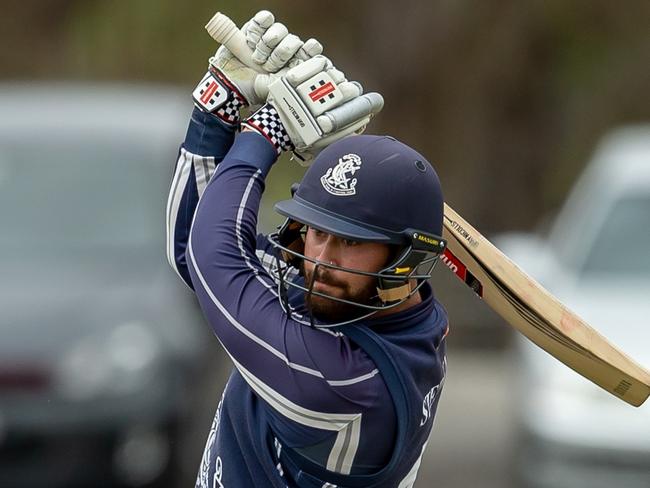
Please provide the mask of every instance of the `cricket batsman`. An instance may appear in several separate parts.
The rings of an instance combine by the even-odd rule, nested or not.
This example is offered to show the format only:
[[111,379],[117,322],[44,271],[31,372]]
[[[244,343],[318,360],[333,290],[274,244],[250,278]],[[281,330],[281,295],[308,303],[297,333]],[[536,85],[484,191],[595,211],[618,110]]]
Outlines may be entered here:
[[[205,317],[234,365],[212,423],[196,483],[196,487],[259,488],[413,487],[445,380],[447,314],[435,298],[428,278],[445,245],[442,239],[443,198],[438,176],[422,154],[389,136],[359,135],[383,103],[378,93],[363,94],[359,83],[350,81],[322,54],[322,46],[312,38],[304,43],[263,10],[241,28],[258,69],[254,71],[222,45],[209,63],[209,69],[193,93],[194,107],[177,162],[167,205],[167,248],[170,265],[195,293]],[[287,220],[274,235],[257,235],[257,216],[267,174],[285,150],[310,167],[289,200],[278,202],[275,208]],[[252,115],[240,121],[240,110],[247,107]]]

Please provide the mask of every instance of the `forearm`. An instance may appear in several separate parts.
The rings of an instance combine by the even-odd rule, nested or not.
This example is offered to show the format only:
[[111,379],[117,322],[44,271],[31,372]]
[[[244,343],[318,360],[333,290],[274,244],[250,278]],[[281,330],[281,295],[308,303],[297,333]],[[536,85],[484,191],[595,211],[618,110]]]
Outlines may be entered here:
[[203,112],[195,108],[192,113],[185,139],[180,149],[167,203],[167,253],[169,263],[188,286],[192,287],[185,258],[185,252],[191,224],[198,202],[216,168],[231,147],[235,137],[237,126],[225,123],[214,115]]
[[[218,168],[216,175],[207,187],[198,207],[192,233],[193,252],[199,266],[204,264],[213,267],[231,267],[246,258],[255,258],[257,213],[264,184],[264,179],[277,156],[272,146],[261,136],[255,133],[242,133],[237,138],[235,143]],[[213,281],[217,281],[225,276],[214,276]]]

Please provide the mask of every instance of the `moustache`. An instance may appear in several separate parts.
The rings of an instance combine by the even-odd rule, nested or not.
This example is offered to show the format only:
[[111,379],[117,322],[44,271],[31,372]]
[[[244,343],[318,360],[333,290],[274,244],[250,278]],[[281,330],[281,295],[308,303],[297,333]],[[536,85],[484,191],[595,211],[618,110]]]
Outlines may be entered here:
[[308,282],[314,281],[315,282],[319,282],[326,285],[344,288],[347,284],[333,278],[331,272],[326,268],[320,266],[316,268],[316,272],[314,276],[313,271],[306,274]]

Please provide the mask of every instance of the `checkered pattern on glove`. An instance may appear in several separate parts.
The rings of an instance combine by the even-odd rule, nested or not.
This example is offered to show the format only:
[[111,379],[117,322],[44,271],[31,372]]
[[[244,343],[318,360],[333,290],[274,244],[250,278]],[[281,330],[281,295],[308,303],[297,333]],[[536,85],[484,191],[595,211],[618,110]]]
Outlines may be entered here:
[[244,97],[235,86],[231,84],[227,78],[216,68],[210,64],[210,71],[218,77],[223,83],[226,86],[232,91],[232,98],[215,112],[216,115],[227,123],[234,125],[240,124],[240,109],[249,105],[248,104]]
[[240,120],[240,116],[239,111],[241,107],[246,106],[239,99],[233,98],[217,110],[214,114],[225,122],[231,125],[238,125]]
[[281,121],[275,108],[271,105],[267,103],[243,122],[241,127],[246,127],[255,131],[261,134],[271,142],[276,149],[278,155],[283,151],[291,151],[294,147]]

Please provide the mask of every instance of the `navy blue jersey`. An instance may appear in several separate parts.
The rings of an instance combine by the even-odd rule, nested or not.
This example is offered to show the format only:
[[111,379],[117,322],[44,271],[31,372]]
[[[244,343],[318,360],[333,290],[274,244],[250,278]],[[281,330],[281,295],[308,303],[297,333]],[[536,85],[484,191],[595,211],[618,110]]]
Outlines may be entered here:
[[196,294],[205,316],[235,366],[219,403],[200,466],[196,486],[237,488],[264,487],[412,487],[429,433],[444,380],[447,316],[428,285],[421,287],[422,302],[405,311],[332,329],[310,327],[301,295],[291,296],[292,314],[287,314],[278,298],[278,286],[272,271],[277,255],[264,236],[256,235],[257,214],[266,176],[278,155],[266,139],[255,133],[235,134],[235,129],[195,109],[178,159],[167,208],[168,254],[171,265]]

